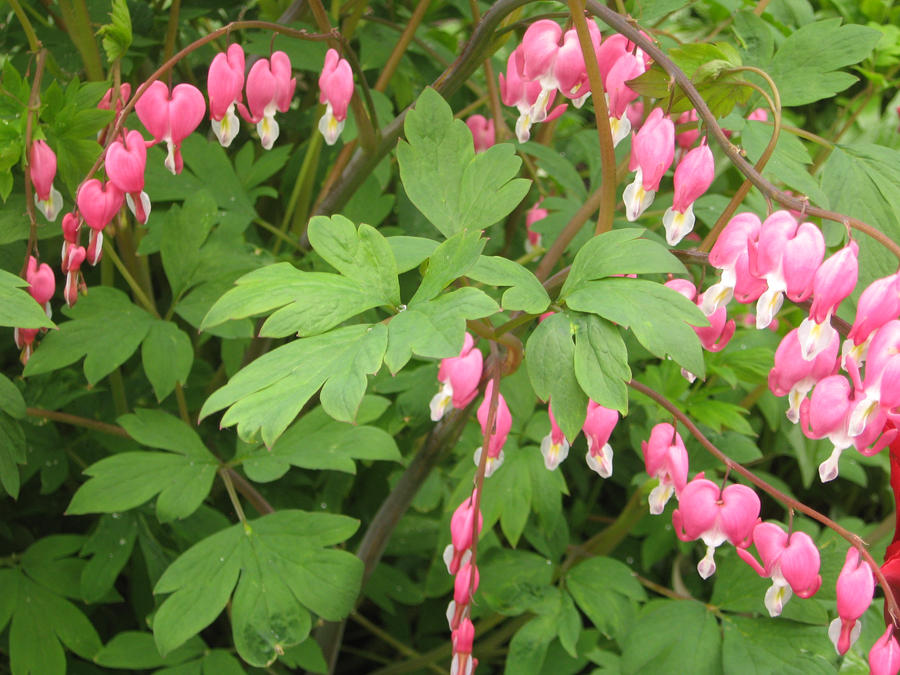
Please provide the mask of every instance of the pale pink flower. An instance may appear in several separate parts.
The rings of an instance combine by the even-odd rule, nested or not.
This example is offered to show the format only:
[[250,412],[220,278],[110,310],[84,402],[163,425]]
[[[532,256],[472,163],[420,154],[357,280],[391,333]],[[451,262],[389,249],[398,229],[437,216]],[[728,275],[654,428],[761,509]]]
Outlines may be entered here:
[[674,126],[671,120],[665,117],[661,108],[656,108],[650,114],[639,131],[633,135],[629,169],[636,170],[635,180],[625,188],[623,196],[625,203],[627,220],[634,221],[649,207],[658,189],[662,177],[671,165],[674,157]]
[[287,112],[296,87],[296,79],[291,77],[292,67],[288,55],[280,50],[272,54],[270,59],[261,59],[253,65],[247,77],[246,84],[247,107],[238,103],[238,110],[243,118],[250,123],[256,124],[261,144],[264,149],[271,149],[279,134],[279,127],[275,119],[276,112]]
[[858,245],[852,239],[849,244],[823,262],[816,272],[813,283],[813,300],[808,318],[804,319],[799,328],[799,334],[804,359],[812,359],[831,342],[836,331],[831,324],[831,318],[842,301],[850,295],[854,289],[858,278]]
[[731,219],[720,234],[709,255],[709,263],[722,271],[720,281],[707,289],[704,293],[700,304],[705,314],[710,315],[720,306],[728,303],[733,295],[740,303],[749,303],[759,298],[766,288],[765,281],[752,275],[749,268],[749,247],[758,237],[761,226],[761,222],[755,214],[747,212],[738,214]]
[[450,574],[455,575],[463,565],[467,564],[471,557],[471,549],[473,542],[483,528],[483,517],[479,509],[477,516],[477,531],[475,526],[476,516],[474,500],[476,492],[469,496],[455,510],[450,520],[451,542],[444,550],[443,559]]
[[589,401],[586,418],[582,429],[586,437],[588,450],[586,454],[586,461],[589,467],[603,478],[608,478],[612,475],[613,467],[613,450],[609,443],[609,439],[618,421],[619,413],[615,410],[603,407],[593,401]]
[[794,329],[784,337],[775,352],[773,369],[769,372],[768,381],[770,390],[777,396],[788,396],[789,407],[787,413],[788,419],[795,423],[799,421],[800,407],[807,394],[817,382],[837,371],[837,354],[839,347],[839,340],[836,336],[829,345],[813,359],[808,361],[802,358],[798,334],[798,330]]
[[673,494],[679,495],[687,483],[688,457],[682,438],[670,423],[659,423],[652,429],[649,442],[642,442],[642,451],[645,461],[645,467],[648,474],[659,479],[659,483],[651,492],[649,496],[650,514],[660,515]]
[[860,551],[852,546],[848,551],[836,584],[838,618],[834,619],[828,628],[828,634],[839,655],[845,654],[859,637],[861,626],[858,620],[865,613],[872,601],[875,587],[874,575],[868,563],[860,559]]
[[464,408],[474,399],[477,394],[483,367],[483,355],[478,349],[474,348],[474,340],[470,334],[466,333],[462,350],[458,356],[442,360],[437,379],[444,384],[441,389],[430,401],[431,421],[440,421],[449,406],[459,409]]
[[213,59],[208,71],[207,86],[212,130],[222,146],[229,147],[239,130],[239,123],[234,106],[242,102],[245,77],[245,56],[242,48],[237,42],[228,46],[227,51],[218,53]]
[[55,153],[44,140],[34,140],[30,148],[28,170],[35,191],[34,203],[48,221],[54,221],[62,207],[63,202],[61,193],[52,186],[57,170],[57,161]]
[[700,146],[689,151],[679,163],[674,172],[674,194],[673,205],[664,213],[663,220],[668,245],[674,246],[680,242],[682,238],[693,230],[695,219],[693,211],[693,203],[708,190],[714,178],[715,172],[714,159],[711,151],[704,141]]
[[345,59],[340,58],[338,52],[330,48],[326,54],[325,62],[318,82],[320,90],[320,103],[326,103],[326,110],[319,122],[318,127],[328,145],[333,145],[337,140],[344,127],[347,115],[347,110],[354,91],[353,74],[349,62]]
[[550,433],[542,439],[541,446],[541,452],[544,458],[545,467],[549,470],[555,470],[560,463],[566,459],[569,450],[570,444],[557,424],[552,411],[552,403],[548,405],[548,411],[551,429]]
[[894,629],[893,624],[889,624],[882,636],[875,642],[869,653],[870,675],[897,675],[900,670],[900,646],[893,634]]
[[[490,477],[502,464],[504,460],[503,449],[512,425],[511,413],[502,394],[498,392],[498,405],[491,435],[489,440],[488,453],[485,466],[485,477]],[[487,426],[489,410],[493,389],[493,380],[489,380],[485,388],[484,399],[477,412],[477,418],[481,426],[483,436],[487,432]],[[474,459],[476,466],[480,464],[481,455],[483,448],[479,447],[475,450]]]

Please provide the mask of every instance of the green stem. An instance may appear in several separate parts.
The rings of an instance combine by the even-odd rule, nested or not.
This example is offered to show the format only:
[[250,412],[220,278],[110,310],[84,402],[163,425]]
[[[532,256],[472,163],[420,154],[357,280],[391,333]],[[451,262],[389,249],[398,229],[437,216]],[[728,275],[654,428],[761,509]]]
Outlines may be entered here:
[[[409,647],[403,642],[397,639],[389,633],[370,621],[358,612],[354,611],[348,617],[380,639],[407,657],[419,659],[422,655]],[[446,671],[436,666],[435,664],[430,663],[425,667],[439,675],[446,675]]]
[[163,57],[163,61],[169,60],[174,52],[176,39],[178,31],[178,26],[180,14],[180,8],[181,0],[173,0],[168,12],[169,16],[164,46]]
[[419,0],[400,38],[394,47],[374,86],[375,91],[384,92],[400,61],[425,14],[432,0]]
[[59,0],[59,5],[65,21],[69,29],[67,33],[80,54],[89,80],[96,81],[103,80],[105,76],[100,54],[94,34],[87,8],[84,0]]
[[254,219],[254,223],[271,233],[278,239],[283,241],[298,250],[302,250],[298,243],[284,233],[278,228],[278,227],[258,217]]
[[[290,198],[279,228],[279,232],[298,248],[302,248],[286,235],[290,226],[294,224],[294,231],[298,230],[297,225],[302,229],[308,217],[309,202],[311,197],[312,188],[322,144],[323,138],[321,134],[315,133],[311,138],[302,164],[291,193]],[[273,255],[277,255],[280,248],[280,237],[273,247]]]
[[29,45],[29,51],[37,53],[42,45],[36,34],[30,20],[18,0],[9,0],[10,4],[24,31]]
[[250,535],[251,528],[248,522],[237,494],[232,481],[231,475],[226,467],[221,467],[218,473],[224,484],[229,498],[240,521],[243,525],[246,533]]
[[135,297],[144,307],[149,312],[157,318],[161,318],[152,300],[148,298],[138,283],[134,278],[116,253],[113,244],[109,238],[104,238],[103,247],[105,257],[112,261],[118,271],[130,288]]

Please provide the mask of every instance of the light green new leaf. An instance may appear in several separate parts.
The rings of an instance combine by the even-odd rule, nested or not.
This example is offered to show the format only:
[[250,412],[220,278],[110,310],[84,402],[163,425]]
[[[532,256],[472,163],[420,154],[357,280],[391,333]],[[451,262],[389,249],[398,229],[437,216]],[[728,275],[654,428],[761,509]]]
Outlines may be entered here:
[[631,379],[631,371],[628,365],[628,354],[620,331],[609,322],[595,315],[587,314],[574,315],[576,323],[574,362],[576,379],[589,398],[599,405],[620,411],[623,416],[627,414],[628,400],[626,383]]
[[601,281],[589,281],[567,297],[566,302],[571,309],[597,314],[624,327],[631,329],[640,343],[652,353],[661,358],[669,356],[690,372],[701,378],[705,375],[705,366],[699,340],[691,326],[708,326],[708,320],[696,305],[675,291],[660,284],[640,279],[608,278]]
[[496,286],[511,286],[501,297],[502,309],[510,311],[520,310],[532,314],[540,314],[550,305],[550,299],[543,286],[534,274],[513,260],[497,256],[480,256],[477,262],[465,275],[478,282]]
[[481,231],[466,229],[454,235],[438,246],[430,256],[427,269],[422,282],[408,305],[412,306],[432,299],[454,280],[466,274],[477,262],[486,242],[481,236]]
[[354,459],[401,461],[401,456],[393,437],[381,428],[366,425],[358,426],[333,420],[322,407],[316,407],[288,428],[269,450],[263,448],[253,453],[242,465],[252,481],[267,482],[280,478],[292,466],[316,470],[329,469],[354,474],[356,470]]
[[573,337],[575,328],[567,314],[558,312],[541,322],[529,338],[526,347],[526,365],[531,384],[539,398],[550,403],[556,420],[568,440],[574,441],[585,421],[588,399],[578,382],[574,366],[575,348]]
[[174,323],[169,321],[157,321],[152,323],[147,335],[143,342],[141,352],[143,368],[159,402],[165,399],[174,389],[177,383],[183,384],[187,381],[193,362],[194,352],[190,337]]
[[358,282],[361,287],[367,290],[384,305],[400,305],[400,292],[397,278],[398,270],[389,244],[382,234],[368,224],[361,224],[358,229],[346,218],[339,214],[329,218],[319,215],[311,219],[308,228],[308,235],[311,245],[321,257],[344,276]]
[[225,293],[208,312],[201,325],[201,330],[216,326],[226,321],[266,313],[278,308],[261,327],[260,335],[267,337],[285,337],[295,333],[306,336],[319,334],[368,309],[384,304],[385,300],[357,281],[333,273],[307,272],[299,270],[289,263],[278,263],[254,271],[238,279],[236,287]]
[[320,336],[296,340],[262,356],[237,373],[226,385],[212,394],[201,410],[201,418],[230,406],[222,421],[223,426],[237,425],[239,436],[251,442],[260,431],[265,444],[270,447],[293,420],[309,398],[333,376],[341,386],[329,393],[344,402],[333,401],[335,412],[350,410],[353,396],[362,394],[358,388],[358,381],[350,372],[352,368],[373,366],[371,370],[359,372],[358,376],[375,373],[380,365],[375,366],[376,346],[384,344],[385,326],[378,324],[374,326],[358,325],[342,327]]
[[147,446],[165,449],[171,452],[126,452],[102,459],[84,470],[91,478],[77,490],[66,512],[72,514],[97,513],[111,513],[128,510],[142,504],[158,493],[157,516],[163,522],[187,517],[197,509],[208,494],[218,468],[218,462],[202,443],[196,433],[181,421],[159,410],[138,410],[136,414],[120,417],[119,422],[135,440]]
[[473,287],[464,287],[442,295],[426,302],[420,302],[395,316],[388,325],[388,344],[384,359],[393,374],[397,372],[409,361],[413,353],[423,357],[440,359],[458,355],[463,345],[466,319],[475,319],[489,316],[500,310],[496,302],[480,290]]
[[686,274],[684,266],[665,246],[650,240],[639,237],[645,230],[638,228],[627,228],[607,232],[592,238],[579,250],[573,262],[572,267],[560,293],[560,300],[583,286],[585,282],[615,275],[661,273]]
[[132,43],[132,24],[126,0],[112,0],[111,22],[102,26],[98,32],[102,39],[102,44],[108,60],[111,63],[123,57]]
[[101,516],[96,529],[81,549],[81,556],[92,556],[83,569],[81,576],[81,595],[87,603],[98,602],[112,589],[116,579],[130,558],[137,535],[137,521],[130,513],[119,513]]
[[211,623],[225,606],[236,584],[231,615],[234,642],[240,656],[251,665],[263,667],[273,662],[283,650],[306,639],[311,625],[310,610],[327,620],[340,620],[351,610],[360,588],[363,563],[350,553],[322,548],[345,541],[358,528],[358,521],[343,516],[285,510],[251,521],[245,526],[238,524],[203,540],[184,553],[166,570],[154,589],[157,594],[173,593],[162,604],[154,619],[154,635],[160,652],[166,654]]
[[876,29],[857,25],[841,25],[841,18],[831,18],[803,26],[789,36],[777,51],[767,70],[779,89],[783,106],[799,106],[833,96],[851,86],[858,78],[838,69],[858,63],[867,57],[881,38],[881,32]]
[[464,228],[483,229],[497,222],[510,213],[528,192],[530,181],[516,178],[521,163],[512,144],[498,144],[476,155],[471,133],[462,120],[454,120],[451,108],[433,88],[426,88],[406,117],[404,127],[407,141],[399,141],[397,152],[402,183],[411,201],[445,237],[450,237]]
[[28,287],[28,283],[19,277],[6,271],[0,270],[0,325],[4,326],[26,328],[32,329],[45,327],[49,328],[54,327],[54,323],[49,319],[41,306],[25,291],[20,289]]
[[422,237],[404,236],[393,236],[387,238],[397,265],[398,273],[406,272],[417,267],[425,260],[431,256],[439,244],[439,242]]
[[133,304],[123,292],[110,287],[99,286],[94,288],[72,308],[63,310],[72,320],[62,323],[58,330],[48,333],[28,362],[24,372],[26,376],[41,374],[59,369],[85,357],[84,372],[89,383],[94,384],[128,359],[136,350],[147,334],[155,319],[145,311]]

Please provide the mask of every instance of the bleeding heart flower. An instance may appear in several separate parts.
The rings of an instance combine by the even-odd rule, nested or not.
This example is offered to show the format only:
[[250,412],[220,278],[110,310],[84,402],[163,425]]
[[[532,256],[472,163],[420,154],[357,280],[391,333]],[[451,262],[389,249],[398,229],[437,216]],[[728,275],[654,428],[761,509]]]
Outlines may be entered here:
[[612,475],[613,465],[613,450],[608,442],[612,432],[618,421],[619,413],[615,410],[607,408],[589,400],[585,422],[582,429],[586,437],[588,450],[586,454],[586,460],[589,467],[604,478],[608,478]]
[[479,350],[474,348],[474,340],[470,334],[466,333],[462,350],[458,356],[442,360],[438,375],[438,380],[443,383],[443,387],[430,401],[431,418],[433,422],[441,419],[449,406],[459,409],[465,408],[477,395],[483,366],[483,355]]
[[107,150],[105,164],[106,171],[111,183],[126,195],[126,202],[139,223],[146,224],[151,208],[149,197],[143,190],[144,186],[144,175],[146,163],[146,144],[140,132],[131,129],[125,137],[124,142],[117,140],[112,143]]
[[32,143],[29,153],[29,174],[35,190],[34,199],[35,205],[50,222],[54,221],[63,205],[62,195],[53,186],[57,165],[56,155],[44,140],[37,140]]
[[99,179],[91,179],[86,181],[79,187],[76,198],[80,214],[92,231],[87,252],[87,258],[91,265],[96,265],[101,258],[103,237],[102,232],[123,205],[125,195],[110,181],[104,185]]
[[642,442],[642,452],[644,456],[646,470],[649,476],[659,478],[659,485],[652,490],[649,496],[650,514],[660,515],[673,494],[680,494],[687,482],[688,464],[688,455],[682,439],[673,426],[667,423],[659,423],[652,429],[649,442]]
[[333,145],[342,131],[347,115],[347,109],[354,91],[353,74],[348,61],[339,57],[338,51],[330,48],[326,54],[324,66],[318,81],[320,92],[320,103],[326,103],[326,110],[319,123],[318,127],[328,145]]
[[495,130],[493,120],[486,119],[483,115],[475,114],[467,118],[466,123],[473,137],[474,146],[476,153],[482,152],[495,145]]
[[625,188],[623,198],[625,202],[627,220],[634,221],[649,207],[659,187],[661,179],[671,165],[674,157],[674,126],[671,120],[664,115],[662,108],[656,108],[650,114],[638,133],[633,134],[631,156],[629,168],[637,171],[635,180]]
[[[504,459],[503,449],[512,425],[511,413],[502,394],[498,393],[498,405],[495,417],[493,429],[489,441],[488,454],[485,467],[485,478],[490,477],[502,464]],[[485,388],[484,399],[477,412],[477,418],[481,426],[482,435],[486,434],[489,410],[493,387],[493,380],[489,380]],[[482,446],[475,450],[474,460],[477,467],[480,463]]]
[[291,77],[292,69],[289,57],[283,51],[277,51],[272,54],[271,59],[261,59],[254,64],[248,75],[246,85],[246,93],[249,110],[242,104],[238,104],[238,110],[247,122],[256,124],[262,147],[270,150],[279,134],[279,127],[274,118],[276,112],[287,112],[296,87],[296,79]]
[[828,634],[839,655],[845,654],[859,637],[861,626],[858,620],[865,613],[872,601],[875,587],[874,575],[868,563],[860,558],[860,551],[852,546],[848,551],[836,584],[838,617],[829,625]]
[[214,133],[223,147],[229,147],[239,130],[239,121],[234,112],[235,104],[242,102],[245,74],[245,56],[242,47],[235,43],[229,46],[226,52],[220,53],[215,56],[209,68],[207,82],[211,124]]
[[154,143],[165,142],[167,147],[166,167],[172,174],[180,174],[183,168],[183,161],[180,151],[181,142],[196,129],[205,115],[206,106],[202,93],[192,85],[183,83],[175,86],[170,95],[168,86],[158,80],[153,82],[136,103],[135,110],[140,120],[154,138]]
[[551,425],[551,432],[541,440],[541,452],[544,458],[545,467],[549,470],[555,470],[560,463],[566,459],[569,450],[570,444],[557,424],[552,411],[552,403],[548,407],[548,412]]

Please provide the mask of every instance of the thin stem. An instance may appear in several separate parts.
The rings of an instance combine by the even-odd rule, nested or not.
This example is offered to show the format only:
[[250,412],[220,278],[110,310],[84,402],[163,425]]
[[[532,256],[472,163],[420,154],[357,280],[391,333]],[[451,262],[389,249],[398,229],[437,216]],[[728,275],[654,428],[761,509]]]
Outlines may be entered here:
[[109,238],[104,238],[103,246],[104,254],[107,258],[111,260],[130,288],[135,297],[144,307],[149,312],[157,318],[161,318],[152,300],[149,299],[133,276],[131,274],[117,254],[113,245]]
[[588,10],[615,30],[621,33],[643,50],[670,75],[691,102],[715,139],[729,159],[761,192],[789,209],[800,211],[805,208],[807,214],[836,222],[865,233],[883,245],[900,260],[900,246],[876,228],[858,219],[836,212],[809,205],[808,201],[782,191],[756,171],[741,155],[737,147],[732,144],[719,126],[715,117],[691,81],[664,52],[642,34],[637,24],[620,16],[595,0],[586,0]]
[[[354,611],[350,613],[349,618],[392,647],[409,658],[421,658],[422,655],[411,648],[357,612]],[[426,667],[429,670],[440,675],[447,675],[447,671],[430,662]]]
[[[780,94],[773,80],[763,71],[755,67],[747,66],[731,69],[735,71],[743,71],[752,72],[765,79],[772,92],[772,97],[768,96],[764,90],[751,82],[744,82],[744,86],[749,86],[763,95],[773,114],[773,131],[768,144],[753,169],[761,174],[776,148],[781,128],[782,115]],[[713,227],[704,239],[699,247],[700,251],[709,252],[722,231],[751,188],[751,182],[748,177],[743,182],[716,221]]]
[[[178,31],[178,27],[180,15],[180,8],[181,0],[173,0],[169,8],[168,13],[169,14],[167,28],[164,45],[163,57],[163,61],[170,59],[174,52],[175,44]],[[113,110],[115,106],[111,106]]]
[[[323,138],[321,134],[314,134],[310,141],[299,172],[290,196],[287,208],[279,228],[281,233],[286,235],[291,224],[303,223],[304,227],[308,218],[310,196],[320,154]],[[277,255],[281,244],[276,240],[273,250],[273,255]],[[301,246],[288,237],[288,238],[298,249],[302,250]]]
[[176,381],[175,390],[176,398],[180,416],[183,421],[190,426],[192,426],[192,421],[190,417],[182,383]]
[[384,92],[411,40],[423,18],[432,0],[419,0],[402,34],[393,49],[376,82],[374,89],[380,92]]
[[24,31],[29,45],[29,50],[36,53],[41,50],[42,45],[36,34],[30,20],[18,0],[9,0],[10,4]]
[[275,510],[271,505],[255,488],[251,483],[247,481],[244,477],[231,467],[226,467],[226,471],[238,492],[247,499],[260,515],[267,515],[275,512]]
[[591,215],[601,206],[604,196],[604,188],[602,184],[593,192],[572,217],[555,240],[539,263],[535,273],[536,277],[543,282],[549,275],[556,263],[562,256],[565,250]]
[[98,81],[104,79],[104,71],[98,46],[94,36],[94,31],[92,27],[90,17],[84,0],[59,0],[59,5],[68,29],[67,33],[81,56],[89,80]]
[[597,59],[585,17],[582,0],[568,0],[568,5],[583,55],[587,73],[591,88],[591,93],[600,147],[602,172],[600,189],[601,195],[598,220],[595,230],[595,235],[611,230],[616,202],[615,189],[616,159],[602,79]]
[[28,407],[25,412],[28,416],[50,420],[67,424],[73,426],[81,427],[112,435],[129,438],[129,434],[121,427],[68,413],[43,409],[34,407]]
[[253,222],[257,225],[268,231],[280,240],[281,240],[298,250],[302,250],[298,243],[291,238],[274,225],[258,217],[256,217]]
[[865,541],[858,535],[840,525],[820,512],[793,498],[778,489],[726,455],[707,439],[688,416],[664,396],[634,380],[630,380],[629,386],[650,398],[683,424],[705,449],[725,465],[727,469],[740,475],[752,484],[789,508],[802,513],[831,529],[858,549],[871,568],[884,593],[889,612],[895,625],[900,625],[900,609],[891,589],[878,564],[867,550]]
[[223,481],[230,500],[236,513],[246,532],[249,534],[251,529],[244,512],[238,496],[235,490],[232,480],[231,475],[226,467],[221,467],[218,472]]
[[29,97],[26,121],[25,138],[25,169],[24,173],[26,210],[29,220],[29,235],[20,276],[25,277],[30,256],[36,250],[37,242],[37,221],[35,209],[30,168],[30,154],[35,118],[39,111],[40,103],[40,90],[47,54],[47,49],[39,48],[37,52],[37,59],[35,72]]

